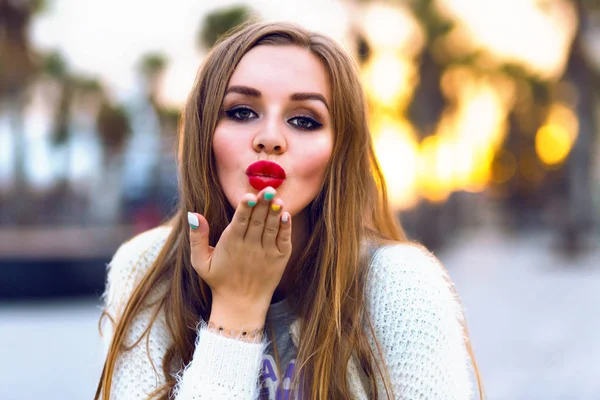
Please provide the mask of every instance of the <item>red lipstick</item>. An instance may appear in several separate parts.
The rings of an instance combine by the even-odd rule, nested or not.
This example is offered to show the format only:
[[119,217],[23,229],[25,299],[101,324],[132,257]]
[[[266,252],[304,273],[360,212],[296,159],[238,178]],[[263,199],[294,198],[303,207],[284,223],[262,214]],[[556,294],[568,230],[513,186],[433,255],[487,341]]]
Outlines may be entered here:
[[286,177],[286,174],[284,169],[276,163],[270,161],[262,160],[253,163],[249,165],[246,171],[250,185],[255,189],[259,191],[269,186],[270,186],[276,189],[283,183]]

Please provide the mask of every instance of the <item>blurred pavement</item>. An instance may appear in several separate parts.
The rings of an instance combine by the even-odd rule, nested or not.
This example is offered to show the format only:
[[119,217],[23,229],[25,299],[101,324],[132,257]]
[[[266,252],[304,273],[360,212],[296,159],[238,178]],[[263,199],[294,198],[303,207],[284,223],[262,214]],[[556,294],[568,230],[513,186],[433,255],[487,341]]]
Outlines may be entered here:
[[448,249],[438,255],[447,267],[465,306],[469,330],[485,388],[490,400],[600,400],[600,343],[597,338],[600,327],[599,311],[600,307],[600,237],[594,238],[595,248],[575,260],[564,259],[554,251],[554,240],[548,233],[523,234],[513,237],[501,236],[496,232],[477,231],[472,234],[459,236]]
[[99,301],[91,300],[74,300],[67,302],[48,301],[41,303],[19,304],[0,304],[0,400],[67,400],[92,399],[94,394],[103,363],[103,351],[97,326],[101,310]]
[[[598,316],[600,304],[600,246],[576,260],[564,260],[554,253],[550,236],[538,233],[511,238],[492,232],[479,231],[457,237],[452,245],[438,255],[447,267],[466,308],[470,332],[489,400],[595,400],[600,398],[600,342],[595,339],[600,328]],[[99,302],[92,300],[76,300],[69,302],[51,302],[14,305],[0,304],[0,400],[57,399],[89,399],[93,396],[103,360],[103,352],[96,325],[100,314]]]

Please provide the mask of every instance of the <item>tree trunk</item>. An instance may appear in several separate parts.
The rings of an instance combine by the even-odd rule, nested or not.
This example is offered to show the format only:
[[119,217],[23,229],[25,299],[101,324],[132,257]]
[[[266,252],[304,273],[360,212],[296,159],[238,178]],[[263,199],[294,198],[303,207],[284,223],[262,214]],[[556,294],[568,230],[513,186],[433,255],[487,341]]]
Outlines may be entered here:
[[9,128],[12,136],[13,152],[13,173],[12,192],[9,197],[10,204],[8,208],[10,211],[7,219],[9,224],[14,224],[18,225],[26,223],[28,190],[26,171],[26,167],[27,145],[24,119],[25,117],[25,105],[21,98],[10,102],[8,106]]
[[561,230],[561,247],[567,254],[573,255],[581,250],[583,246],[582,241],[591,228],[593,219],[592,198],[592,152],[595,148],[594,139],[597,129],[595,115],[595,98],[593,82],[595,78],[594,73],[587,61],[583,52],[582,37],[586,27],[586,19],[582,5],[578,4],[579,27],[573,43],[565,77],[577,88],[578,98],[576,111],[579,121],[579,132],[566,164],[567,174],[567,217],[564,225]]
[[95,176],[95,183],[90,186],[89,203],[89,210],[88,214],[93,225],[112,225],[120,223],[122,214],[123,204],[123,152],[120,153],[104,154],[102,166]]

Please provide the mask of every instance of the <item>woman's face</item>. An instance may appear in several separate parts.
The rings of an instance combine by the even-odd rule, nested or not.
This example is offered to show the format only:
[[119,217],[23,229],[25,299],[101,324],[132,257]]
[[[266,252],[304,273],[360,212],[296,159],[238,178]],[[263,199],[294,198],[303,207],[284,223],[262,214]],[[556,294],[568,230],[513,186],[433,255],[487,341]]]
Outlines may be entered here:
[[298,214],[317,196],[322,184],[326,167],[332,152],[333,142],[332,122],[329,110],[331,106],[331,95],[327,72],[317,57],[307,50],[296,46],[261,45],[250,50],[240,61],[229,82],[222,106],[223,113],[220,117],[214,134],[213,147],[216,159],[218,177],[229,202],[235,209],[246,192],[258,193],[261,180],[270,182],[268,177],[254,176],[251,186],[247,170],[248,166],[260,160],[273,161],[285,170],[285,178],[276,189],[278,197],[284,201],[284,209],[293,216]]

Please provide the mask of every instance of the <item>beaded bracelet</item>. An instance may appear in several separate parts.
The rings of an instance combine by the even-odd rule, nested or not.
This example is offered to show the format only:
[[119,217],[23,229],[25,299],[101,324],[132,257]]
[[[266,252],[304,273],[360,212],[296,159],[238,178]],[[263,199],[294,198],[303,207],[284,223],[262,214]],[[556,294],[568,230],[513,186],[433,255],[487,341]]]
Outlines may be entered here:
[[230,329],[226,328],[221,325],[218,325],[211,321],[208,321],[208,330],[225,336],[231,338],[237,339],[245,341],[249,341],[253,342],[262,339],[263,335],[264,326],[256,329],[251,330],[243,329],[235,330],[237,329]]

